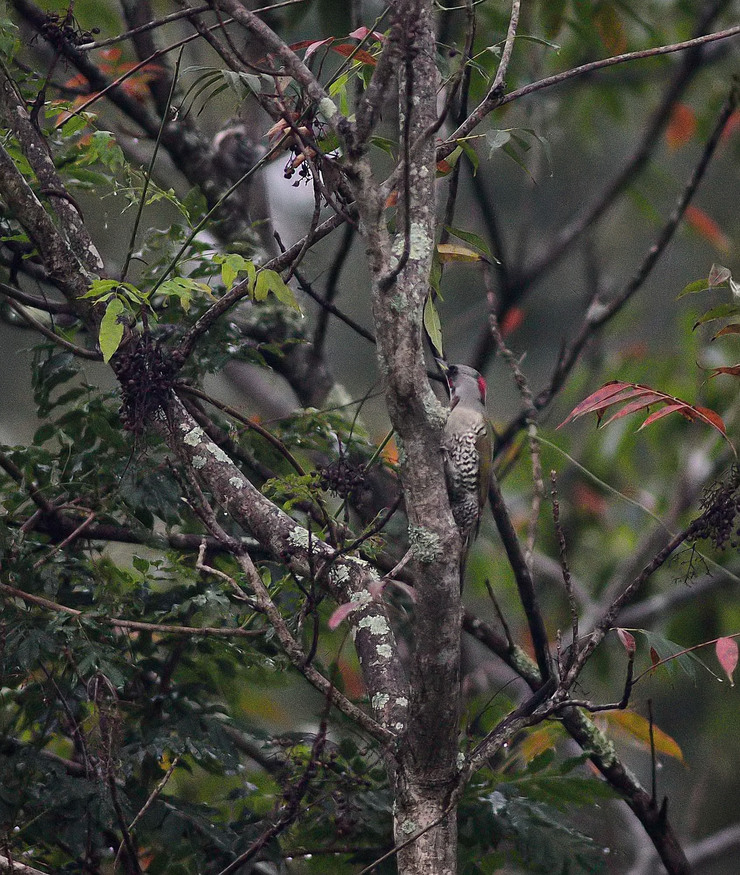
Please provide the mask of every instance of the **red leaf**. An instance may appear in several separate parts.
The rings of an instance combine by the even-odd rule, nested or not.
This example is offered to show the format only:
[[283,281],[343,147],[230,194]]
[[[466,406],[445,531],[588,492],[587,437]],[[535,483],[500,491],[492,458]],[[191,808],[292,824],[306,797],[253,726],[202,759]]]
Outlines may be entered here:
[[698,412],[699,418],[705,421],[726,436],[726,428],[723,420],[718,414],[709,408],[697,406],[689,409]]
[[[608,399],[613,398],[623,391],[627,384],[617,381],[611,381],[589,396],[577,405],[569,415],[558,427],[559,428],[571,421],[585,414],[592,412],[596,412],[601,404]],[[615,403],[613,400],[608,403]]]
[[671,116],[665,134],[666,141],[667,145],[670,150],[676,150],[690,141],[696,130],[696,116],[693,110],[685,104],[681,103],[676,103],[673,107]]
[[594,489],[583,483],[577,483],[574,488],[573,493],[574,502],[578,509],[596,516],[603,516],[607,511],[609,505],[605,498]]
[[649,414],[640,429],[671,413],[679,413],[691,421],[699,420],[713,427],[726,437],[726,428],[721,416],[708,408],[692,405],[678,398],[639,384],[613,381],[605,385],[578,404],[558,428],[579,417],[594,412],[600,421],[608,409],[619,404],[626,405],[612,415],[602,424],[605,425],[624,416],[641,411],[648,411],[650,407],[658,403],[666,407]]
[[738,662],[738,645],[734,638],[728,637],[724,637],[717,640],[715,647],[717,658],[721,666],[725,672],[730,682],[731,686],[734,686],[733,674]]
[[[637,399],[627,404],[619,411],[611,416],[600,425],[605,426],[613,421],[622,417],[639,411],[644,410],[652,404],[660,403],[664,400],[660,395],[653,393],[645,393],[639,395]],[[619,402],[610,402],[614,404]]]
[[740,323],[730,323],[721,329],[713,335],[712,340],[713,340],[721,336],[736,334],[740,334]]
[[719,367],[712,369],[711,376],[713,377],[717,375],[722,374],[737,376],[740,376],[740,364],[736,364],[738,365],[732,366]]
[[358,40],[363,40],[371,33],[377,41],[382,43],[385,39],[384,35],[376,31],[371,31],[366,27],[362,26],[347,35]]
[[304,40],[290,45],[289,48],[295,52],[305,48],[306,50],[304,57],[304,60],[308,60],[312,54],[322,46],[331,43],[334,38],[330,36],[323,40],[316,41],[314,40]]
[[659,655],[655,649],[652,645],[650,648],[650,657],[653,668],[657,666],[661,662]]
[[636,651],[636,642],[634,636],[626,630],[621,628],[617,628],[617,634],[625,649],[630,656],[634,655]]

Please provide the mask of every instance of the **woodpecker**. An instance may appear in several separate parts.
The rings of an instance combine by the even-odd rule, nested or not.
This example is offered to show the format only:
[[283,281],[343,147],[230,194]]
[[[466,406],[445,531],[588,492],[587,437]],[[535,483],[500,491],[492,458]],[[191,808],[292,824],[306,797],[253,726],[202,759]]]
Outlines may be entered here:
[[486,382],[478,371],[463,365],[447,365],[443,367],[450,393],[450,411],[442,436],[442,449],[447,485],[453,516],[462,538],[461,585],[468,550],[478,531],[481,514],[488,493],[492,456],[492,429],[486,415]]

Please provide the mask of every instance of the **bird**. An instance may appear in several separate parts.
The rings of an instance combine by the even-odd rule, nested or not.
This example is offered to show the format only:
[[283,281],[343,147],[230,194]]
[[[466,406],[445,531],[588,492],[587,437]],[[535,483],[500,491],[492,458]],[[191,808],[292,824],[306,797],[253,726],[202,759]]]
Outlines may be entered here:
[[461,589],[468,551],[478,532],[482,512],[488,494],[492,461],[492,428],[486,414],[486,381],[478,371],[468,366],[441,364],[450,393],[450,410],[442,435],[441,446],[447,487],[452,513],[462,541],[460,571]]

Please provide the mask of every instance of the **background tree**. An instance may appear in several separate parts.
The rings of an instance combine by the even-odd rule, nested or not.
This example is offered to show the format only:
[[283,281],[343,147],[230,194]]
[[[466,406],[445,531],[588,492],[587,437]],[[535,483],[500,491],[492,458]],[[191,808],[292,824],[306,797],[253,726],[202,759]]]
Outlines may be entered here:
[[[736,791],[728,687],[687,689],[679,674],[694,670],[694,647],[718,643],[709,679],[732,674],[739,612],[724,597],[737,582],[738,473],[733,463],[732,321],[709,351],[690,325],[734,318],[732,269],[711,263],[732,258],[733,202],[726,197],[737,147],[731,4],[465,3],[448,9],[416,0],[388,5],[281,2],[265,8],[224,0],[200,4],[13,2],[0,30],[1,294],[6,336],[36,343],[28,362],[38,423],[30,439],[7,413],[2,454],[2,868],[24,871],[146,872],[630,872],[709,870],[740,838],[726,801]],[[459,584],[462,545],[450,510],[439,443],[447,414],[430,353],[443,354],[443,335],[452,356],[487,373],[497,436],[489,520],[469,560],[463,601]],[[666,303],[700,275],[718,301],[691,309],[661,350],[651,345],[673,326]],[[556,423],[592,413],[618,421],[605,432]],[[653,428],[635,438],[626,414],[642,411]],[[657,767],[687,754],[693,774]],[[22,407],[22,391],[8,389],[5,405]],[[704,757],[673,739],[693,736]],[[673,272],[658,274],[670,246]],[[630,755],[625,736],[648,753]]]

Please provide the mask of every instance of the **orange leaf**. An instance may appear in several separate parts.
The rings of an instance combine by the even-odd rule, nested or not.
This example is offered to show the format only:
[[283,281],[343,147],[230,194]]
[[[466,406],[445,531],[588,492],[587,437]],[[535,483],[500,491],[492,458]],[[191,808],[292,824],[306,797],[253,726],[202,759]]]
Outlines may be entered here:
[[728,637],[721,637],[716,643],[715,647],[717,659],[728,677],[731,686],[734,686],[733,674],[738,662],[738,645],[734,638]]
[[666,129],[665,136],[667,145],[670,150],[674,151],[689,142],[694,134],[696,129],[696,116],[694,112],[688,105],[681,103],[676,103],[673,107],[670,120]]
[[385,203],[385,208],[395,207],[398,201],[398,190],[393,190],[388,196]]
[[574,486],[573,497],[575,505],[578,509],[596,516],[601,516],[605,514],[608,509],[608,503],[602,495],[585,483],[578,483]]
[[740,110],[735,110],[727,121],[722,133],[720,142],[724,142],[731,137],[740,126]]
[[[635,712],[628,710],[618,710],[606,713],[606,718],[609,723],[623,731],[641,747],[650,750],[650,724],[648,720]],[[685,764],[681,748],[673,738],[663,731],[653,723],[653,741],[656,752],[672,757]]]
[[528,733],[519,745],[518,751],[525,763],[529,763],[537,756],[554,747],[556,743],[563,735],[562,730],[557,723],[550,723],[542,726],[535,730]]
[[394,466],[398,464],[399,456],[395,438],[391,438],[386,444],[382,451],[382,455],[386,462],[387,462]]
[[79,73],[65,81],[64,85],[68,88],[85,88],[88,84],[88,79],[81,73]]
[[713,219],[702,209],[693,205],[689,205],[685,211],[685,217],[688,224],[702,237],[718,249],[724,253],[729,253],[731,246],[728,238],[724,233],[714,219]]
[[723,420],[718,414],[709,408],[698,406],[690,409],[698,412],[699,418],[711,425],[724,435],[726,435],[726,428]]
[[113,62],[119,61],[121,57],[122,53],[120,48],[114,47],[102,49],[100,54],[101,58],[106,61]]
[[627,47],[627,39],[622,22],[616,11],[615,6],[610,4],[604,4],[594,15],[593,20],[602,42],[608,51],[614,55],[624,53]]
[[485,260],[481,253],[460,244],[453,244],[441,243],[437,245],[437,252],[441,263],[457,261],[458,262],[475,262]]
[[523,324],[525,317],[525,312],[522,308],[514,306],[509,308],[501,320],[500,325],[501,334],[505,338],[514,332]]

